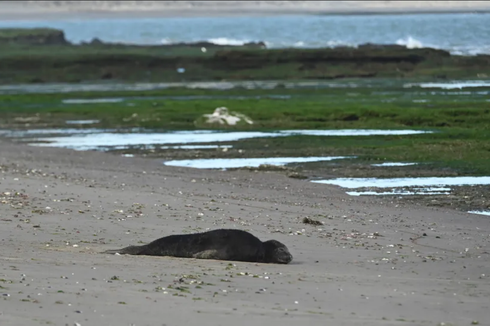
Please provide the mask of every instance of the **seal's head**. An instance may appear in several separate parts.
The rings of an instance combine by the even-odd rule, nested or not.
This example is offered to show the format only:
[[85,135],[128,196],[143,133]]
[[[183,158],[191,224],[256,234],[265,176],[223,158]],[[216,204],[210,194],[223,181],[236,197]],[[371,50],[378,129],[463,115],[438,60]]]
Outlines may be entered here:
[[264,261],[268,263],[272,263],[287,264],[291,262],[293,258],[288,249],[284,244],[278,241],[274,240],[270,240],[263,243],[265,250]]

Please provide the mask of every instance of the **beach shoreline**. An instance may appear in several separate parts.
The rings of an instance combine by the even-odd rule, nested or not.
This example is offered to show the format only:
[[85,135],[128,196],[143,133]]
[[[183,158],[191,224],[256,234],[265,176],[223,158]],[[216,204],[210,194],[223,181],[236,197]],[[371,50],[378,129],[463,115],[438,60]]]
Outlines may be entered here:
[[[490,235],[489,216],[461,211],[471,201],[467,192],[448,195],[443,205],[436,206],[433,198],[405,200],[391,196],[349,196],[342,187],[312,182],[307,178],[292,178],[282,171],[251,169],[221,171],[168,166],[163,164],[164,158],[27,145],[24,140],[0,138],[0,325],[16,326],[53,325],[193,325],[208,326],[251,325],[287,326],[302,323],[310,325],[370,326],[393,325],[485,325],[490,307]],[[18,20],[140,18],[282,15],[287,14],[355,14],[473,12],[490,10],[490,2],[460,1],[460,8],[448,1],[410,2],[377,1],[367,8],[360,2],[324,2],[325,7],[299,6],[300,1],[284,2],[254,2],[255,7],[218,7],[217,2],[181,2],[160,2],[160,8],[149,6],[147,2],[77,2],[75,8],[64,2],[26,2],[0,1],[0,19],[12,21]],[[107,250],[148,243],[163,236],[200,232],[221,228],[246,230],[263,241],[274,239],[286,244],[294,260],[286,265],[160,257],[101,254]],[[338,169],[325,166],[326,179],[339,173]],[[34,129],[30,115],[19,120],[27,128]],[[359,167],[354,166],[341,171],[351,178]],[[484,208],[489,201],[478,193],[474,196]],[[34,99],[18,112],[30,112]],[[44,106],[57,108],[62,97]]]
[[[323,326],[328,319],[336,325],[392,325],[401,321],[409,325],[459,325],[482,324],[486,319],[490,294],[488,278],[490,243],[488,217],[444,208],[430,208],[414,204],[393,203],[388,199],[368,197],[349,197],[342,188],[292,179],[273,172],[219,171],[166,167],[158,160],[133,157],[129,158],[100,152],[78,152],[66,149],[33,147],[0,139],[1,229],[0,265],[1,293],[0,321],[1,325],[129,324],[144,325],[189,323],[203,325],[248,325],[252,322],[275,325],[293,325],[300,321]],[[165,235],[196,232],[218,228],[236,228],[246,230],[263,240],[276,239],[286,244],[295,258],[290,265],[261,264],[159,257],[102,255],[102,251],[150,241]],[[303,224],[305,216],[322,223],[320,225]]]

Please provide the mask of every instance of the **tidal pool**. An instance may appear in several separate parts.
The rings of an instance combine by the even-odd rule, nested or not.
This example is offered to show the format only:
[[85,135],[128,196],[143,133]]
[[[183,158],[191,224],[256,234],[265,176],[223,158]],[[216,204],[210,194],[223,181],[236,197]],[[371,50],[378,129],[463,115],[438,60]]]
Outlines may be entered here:
[[225,149],[233,148],[233,146],[231,145],[182,145],[180,146],[162,146],[159,148],[164,149],[183,149],[187,150],[202,149],[216,149],[227,148]]
[[190,100],[202,100],[225,99],[260,99],[264,98],[271,99],[278,99],[287,100],[293,97],[290,95],[276,95],[272,94],[268,95],[251,95],[250,96],[244,95],[194,95],[172,96],[134,96],[130,97],[110,98],[77,99],[63,99],[61,102],[64,104],[83,104],[106,103],[120,103],[125,101],[152,100],[177,100],[181,101]]
[[205,159],[183,160],[177,160],[167,161],[162,164],[170,166],[188,167],[202,169],[223,169],[249,167],[258,167],[265,164],[280,166],[284,166],[285,164],[327,161],[352,158],[354,157],[347,157],[340,156],[336,157],[286,157],[264,158],[242,158],[220,159]]
[[375,195],[381,196],[386,195],[433,195],[450,194],[451,188],[414,188],[410,190],[397,189],[393,189],[390,191],[385,192],[367,191],[359,191],[361,192],[353,191],[345,192],[352,196]]
[[43,141],[49,143],[31,143],[31,145],[49,147],[60,147],[69,148],[77,150],[96,150],[103,147],[126,146],[142,146],[162,144],[207,143],[237,141],[237,140],[262,137],[272,137],[276,134],[261,132],[225,132],[201,131],[177,131],[179,132],[159,133],[97,133],[91,134],[56,137],[37,138],[35,141]]
[[100,120],[95,120],[96,119],[92,120],[66,120],[65,123],[67,124],[82,125],[91,124],[95,124],[100,122]]
[[357,188],[366,188],[370,187],[381,188],[419,187],[442,186],[452,186],[475,185],[490,185],[490,176],[484,176],[479,177],[471,176],[462,176],[460,177],[429,177],[407,178],[343,178],[320,180],[313,180],[314,183],[331,184],[340,186],[344,188],[348,188],[352,189]]
[[85,104],[104,103],[119,103],[124,101],[124,99],[122,98],[97,98],[93,99],[63,99],[62,102],[64,104]]
[[478,81],[456,81],[445,83],[417,83],[405,84],[404,87],[407,88],[415,87],[428,88],[452,89],[472,88],[479,87],[490,87],[490,81],[482,81],[476,80]]
[[365,129],[340,129],[336,130],[283,130],[278,133],[284,134],[288,136],[295,135],[320,136],[365,136],[388,135],[409,135],[429,133],[433,133],[433,131],[419,130],[387,130]]
[[30,145],[36,146],[69,148],[77,150],[96,150],[103,147],[118,146],[140,146],[160,144],[162,145],[169,144],[204,143],[229,142],[253,138],[284,137],[296,135],[321,136],[360,136],[383,135],[408,135],[426,133],[430,133],[433,131],[411,130],[367,130],[346,129],[344,130],[283,130],[275,132],[225,132],[206,130],[185,131],[163,132],[164,133],[142,131],[138,132],[122,132],[120,133],[104,131],[100,132],[93,131],[93,132],[86,131],[84,135],[80,130],[72,130],[61,136],[36,138],[30,140],[42,143],[31,143]]
[[482,215],[490,216],[490,211],[468,211],[468,213]]
[[[59,135],[63,136],[68,137],[79,134],[98,134],[106,132],[113,132],[117,130],[113,129],[86,128],[81,129],[73,128],[56,129],[50,128],[45,129],[40,129],[18,130],[4,130],[0,131],[7,137],[18,138],[24,138],[30,141],[41,135]],[[45,138],[50,139],[51,137]]]
[[[451,193],[451,189],[446,186],[482,185],[486,185],[490,184],[490,177],[486,176],[479,177],[465,176],[463,177],[429,177],[407,178],[343,178],[320,180],[313,180],[310,182],[337,185],[346,188],[352,189],[359,188],[391,188],[390,191],[375,191],[371,190],[359,191],[346,191],[347,194],[353,196],[362,196],[369,195],[373,196],[394,195],[447,195]],[[409,187],[411,189],[403,189]]]
[[[191,89],[207,89],[228,90],[238,87],[242,87],[248,89],[274,89],[277,87],[283,87],[287,89],[304,88],[355,88],[360,86],[359,83],[347,82],[340,81],[336,82],[319,80],[317,81],[300,81],[296,82],[284,81],[235,81],[231,82],[227,81],[209,82],[186,82],[164,83],[82,83],[78,84],[60,83],[36,84],[26,84],[4,85],[0,85],[0,94],[33,93],[68,93],[72,92],[121,91],[139,91],[165,89],[178,87],[179,88],[183,87]],[[393,81],[387,85],[381,81],[370,81],[365,83],[366,88],[381,85],[385,86],[392,85]]]
[[383,163],[375,164],[371,164],[371,166],[382,167],[394,167],[409,166],[416,165],[419,163],[409,163],[389,162],[385,162]]
[[145,145],[137,146],[139,145],[133,146],[127,146],[124,145],[120,146],[102,146],[95,148],[100,151],[123,150],[147,150],[166,149],[179,149],[186,150],[207,149],[228,149],[234,147],[231,145],[186,145],[164,146]]

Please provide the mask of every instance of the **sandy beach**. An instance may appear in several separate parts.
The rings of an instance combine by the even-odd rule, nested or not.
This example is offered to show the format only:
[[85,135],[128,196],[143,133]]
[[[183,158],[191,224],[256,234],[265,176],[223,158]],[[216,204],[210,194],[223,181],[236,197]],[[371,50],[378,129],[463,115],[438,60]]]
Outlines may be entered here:
[[455,12],[490,12],[490,2],[486,1],[1,1],[0,6],[0,19],[5,20],[39,19],[100,18],[149,17],[195,17],[230,16],[249,16],[299,14],[378,14],[401,13],[432,13]]
[[[81,152],[60,148],[34,147],[0,138],[0,326],[63,325],[152,325],[240,326],[245,325],[373,325],[488,325],[490,304],[490,216],[471,214],[444,207],[427,207],[427,202],[393,200],[389,197],[350,196],[340,187],[291,178],[277,171],[219,171],[164,166],[161,159],[123,156],[101,152]],[[234,15],[398,13],[431,12],[468,12],[490,10],[490,2],[478,1],[351,1],[324,2],[302,1],[209,2],[186,1],[98,1],[77,2],[55,1],[2,1],[0,5],[0,20],[74,18],[228,16]],[[106,250],[147,243],[167,235],[200,232],[219,228],[241,229],[250,232],[262,240],[276,239],[287,245],[294,258],[290,264],[284,265],[142,256],[111,255],[100,253]]]
[[[342,188],[288,178],[278,173],[235,171],[211,171],[166,167],[159,160],[125,157],[99,152],[77,152],[63,149],[31,147],[0,140],[0,228],[2,245],[0,251],[0,325],[251,325],[296,325],[302,323],[314,325],[485,325],[488,321],[489,298],[490,232],[488,217],[413,204],[399,205],[382,198],[347,196]],[[281,265],[140,256],[104,255],[101,251],[147,242],[166,235],[201,231],[215,228],[234,228],[246,230],[263,240],[276,239],[286,244],[295,258],[290,265]],[[301,222],[305,216],[323,223],[316,226]]]

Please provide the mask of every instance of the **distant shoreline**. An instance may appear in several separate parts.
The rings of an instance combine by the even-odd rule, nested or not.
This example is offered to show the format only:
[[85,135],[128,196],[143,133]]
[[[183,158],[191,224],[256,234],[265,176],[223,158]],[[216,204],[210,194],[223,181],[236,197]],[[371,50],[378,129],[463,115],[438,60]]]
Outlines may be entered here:
[[429,11],[431,10],[409,11],[410,12],[404,11],[367,11],[351,12],[353,11],[347,12],[325,12],[313,13],[310,15],[319,15],[323,16],[332,15],[355,16],[360,15],[358,16],[379,15],[411,15],[434,14],[481,14],[490,13],[490,9],[483,9],[481,10],[462,10],[458,11],[446,10],[435,10]]
[[215,12],[203,15],[196,13],[175,13],[134,11],[128,12],[104,12],[100,11],[94,12],[87,12],[37,13],[13,15],[5,15],[0,12],[0,20],[7,21],[19,21],[54,20],[79,19],[102,19],[149,18],[199,18],[214,17],[218,18],[235,17],[261,17],[305,15],[306,16],[377,16],[398,15],[402,16],[409,15],[459,14],[486,14],[490,13],[490,9],[475,11],[443,11],[439,10],[433,11],[416,11],[410,12],[390,11],[354,12],[350,11],[340,12],[333,12],[329,11],[323,12],[274,12],[260,13],[243,11],[239,13],[224,12]]
[[50,2],[23,2],[1,1],[0,6],[0,19],[5,21],[59,19],[75,19],[147,18],[178,18],[201,17],[250,17],[296,15],[334,16],[339,15],[409,15],[432,14],[477,14],[490,13],[490,2],[463,1],[453,2],[449,5],[436,1],[428,1],[422,5],[420,1],[415,1],[413,6],[399,2],[381,4],[377,2],[356,6],[351,2],[342,1],[313,4],[306,1],[302,4],[273,4],[267,3],[255,6],[242,3],[224,3],[224,5],[204,3],[198,6],[192,6],[189,1],[187,8],[184,2],[178,5],[172,4],[154,3],[146,6],[128,3],[123,6],[105,2],[98,5],[88,3],[66,4],[56,6]]

